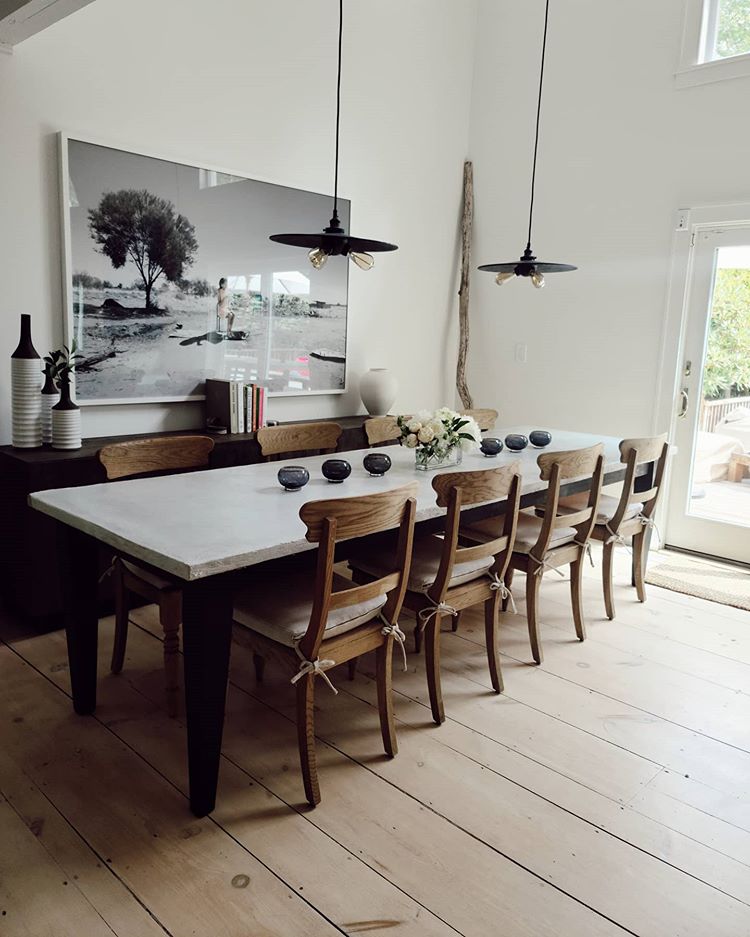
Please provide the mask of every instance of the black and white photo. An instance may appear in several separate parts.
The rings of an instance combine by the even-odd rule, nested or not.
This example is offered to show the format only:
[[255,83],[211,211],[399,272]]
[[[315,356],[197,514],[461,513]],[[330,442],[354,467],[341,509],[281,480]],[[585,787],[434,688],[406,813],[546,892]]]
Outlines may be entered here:
[[[310,266],[304,251],[269,241],[269,235],[280,226],[303,230],[317,225],[330,206],[327,196],[63,137],[61,141],[68,267],[65,275],[68,287],[67,334],[80,348],[76,395],[83,404],[188,400],[202,397],[206,377],[253,380],[277,395],[337,392],[345,390],[348,264],[340,257],[318,270]],[[339,199],[340,213],[348,224],[349,202]]]

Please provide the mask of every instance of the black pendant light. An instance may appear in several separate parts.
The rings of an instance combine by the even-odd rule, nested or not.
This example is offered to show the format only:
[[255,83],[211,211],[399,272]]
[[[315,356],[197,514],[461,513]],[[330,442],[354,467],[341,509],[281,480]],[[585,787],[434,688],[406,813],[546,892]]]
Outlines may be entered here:
[[513,262],[482,265],[477,269],[496,273],[496,281],[499,286],[515,277],[528,277],[536,288],[542,288],[545,284],[544,274],[571,271],[578,268],[569,264],[539,262],[534,255],[531,247],[535,188],[541,107],[549,11],[549,0],[546,1],[544,27],[537,108],[529,216],[528,235],[526,248],[519,260]]
[[337,210],[339,153],[342,54],[343,20],[343,0],[339,0],[338,68],[337,73],[337,93],[335,147],[335,162],[333,212],[329,224],[322,232],[313,234],[280,234],[269,236],[272,241],[297,247],[308,248],[310,261],[316,269],[322,268],[330,256],[348,256],[359,267],[364,270],[370,270],[374,264],[373,253],[397,250],[397,245],[381,241],[350,236],[341,225]]

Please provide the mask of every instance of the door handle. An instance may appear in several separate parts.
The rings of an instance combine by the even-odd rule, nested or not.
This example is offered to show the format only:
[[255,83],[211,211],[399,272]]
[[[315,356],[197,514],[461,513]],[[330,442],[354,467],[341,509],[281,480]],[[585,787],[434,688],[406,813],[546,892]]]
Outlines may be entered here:
[[683,388],[680,393],[681,404],[680,409],[678,413],[678,418],[684,418],[687,414],[689,407],[689,395],[687,389]]

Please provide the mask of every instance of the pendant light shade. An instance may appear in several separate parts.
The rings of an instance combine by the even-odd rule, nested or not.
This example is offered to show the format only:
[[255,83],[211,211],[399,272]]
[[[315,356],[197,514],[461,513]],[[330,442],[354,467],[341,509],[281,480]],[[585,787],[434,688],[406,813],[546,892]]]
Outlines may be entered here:
[[272,241],[309,250],[308,256],[311,264],[316,269],[322,268],[330,256],[348,256],[361,270],[370,270],[374,264],[373,253],[393,251],[399,249],[394,244],[372,239],[354,237],[348,234],[341,225],[337,210],[338,190],[342,51],[343,25],[343,0],[339,0],[339,18],[335,152],[334,191],[332,216],[327,227],[321,232],[306,234],[285,233],[269,236]]
[[480,270],[496,273],[496,284],[501,285],[516,277],[527,277],[534,287],[540,289],[545,286],[545,274],[572,271],[578,268],[573,265],[538,261],[532,250],[532,232],[536,176],[541,108],[550,0],[546,0],[543,38],[537,107],[535,137],[532,173],[527,245],[519,260],[478,266]]

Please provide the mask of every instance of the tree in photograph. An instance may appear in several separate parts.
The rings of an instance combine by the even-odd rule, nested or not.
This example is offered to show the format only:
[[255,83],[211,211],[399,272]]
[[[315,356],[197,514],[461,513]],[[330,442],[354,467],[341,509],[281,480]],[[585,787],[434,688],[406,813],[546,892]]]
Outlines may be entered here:
[[194,226],[182,215],[176,213],[172,203],[145,190],[124,189],[116,192],[105,193],[96,209],[89,210],[88,215],[90,232],[101,253],[109,258],[115,269],[122,268],[128,260],[134,264],[141,278],[147,310],[156,308],[151,298],[154,287],[160,276],[173,283],[183,278],[184,270],[192,264],[198,247]]
[[706,400],[741,395],[750,391],[750,269],[718,269],[716,276],[706,352],[703,393]]

